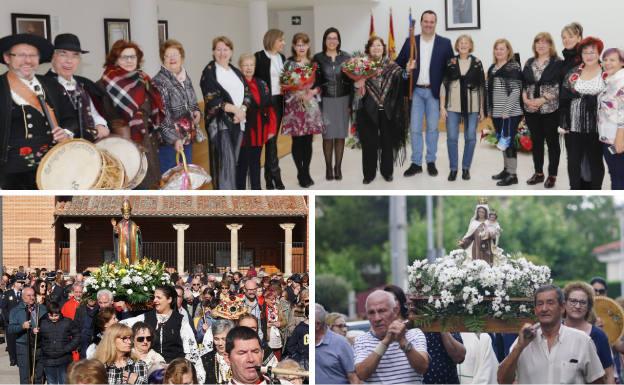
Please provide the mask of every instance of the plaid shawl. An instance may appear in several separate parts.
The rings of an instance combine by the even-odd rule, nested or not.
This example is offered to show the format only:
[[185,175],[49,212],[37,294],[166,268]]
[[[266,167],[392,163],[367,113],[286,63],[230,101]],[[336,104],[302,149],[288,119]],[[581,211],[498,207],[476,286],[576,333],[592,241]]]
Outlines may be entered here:
[[[103,83],[115,106],[122,116],[128,122],[133,140],[140,142],[146,133],[159,128],[165,117],[164,106],[160,93],[149,76],[140,70],[129,72],[117,66],[110,66],[105,69],[102,79]],[[149,106],[149,110],[145,111],[141,107],[145,104]],[[146,112],[150,114],[147,119],[143,119]],[[150,127],[145,127],[146,121]]]

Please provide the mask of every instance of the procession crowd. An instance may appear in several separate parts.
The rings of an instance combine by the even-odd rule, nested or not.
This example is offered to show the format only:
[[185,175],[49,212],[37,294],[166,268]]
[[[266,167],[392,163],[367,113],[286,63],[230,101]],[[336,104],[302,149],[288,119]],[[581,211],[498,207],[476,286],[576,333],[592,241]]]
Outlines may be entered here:
[[603,328],[605,322],[594,314],[595,299],[608,293],[605,279],[594,277],[590,284],[583,282],[570,282],[564,289],[548,284],[536,290],[534,298],[534,313],[538,323],[522,325],[517,334],[426,332],[409,327],[408,304],[403,290],[393,285],[371,292],[366,299],[366,314],[371,328],[367,331],[347,331],[346,316],[336,313],[329,313],[317,302],[315,312],[315,376],[317,384],[366,383],[486,384],[607,383],[622,383],[622,354],[624,350],[624,340],[618,338],[611,344]]
[[[365,45],[365,55],[379,70],[357,80],[346,74],[343,67],[352,58],[341,45],[340,31],[329,27],[322,36],[322,51],[312,56],[309,36],[303,33],[294,34],[288,60],[283,53],[286,44],[282,30],[270,29],[263,37],[264,50],[234,56],[234,42],[224,35],[212,39],[213,61],[206,65],[199,79],[204,101],[203,116],[207,137],[199,127],[202,115],[190,76],[184,68],[185,49],[177,40],[166,40],[160,47],[161,70],[151,79],[142,69],[144,52],[134,41],[116,41],[107,56],[102,77],[96,82],[76,75],[84,51],[77,36],[68,33],[56,35],[54,47],[43,38],[22,34],[0,38],[1,62],[8,66],[8,72],[0,77],[0,97],[7,102],[2,104],[0,160],[3,189],[36,189],[35,176],[40,160],[56,144],[78,136],[94,142],[115,133],[135,143],[146,155],[148,170],[138,188],[157,188],[162,174],[177,164],[176,153],[185,152],[187,161],[192,162],[192,143],[208,140],[213,187],[220,189],[260,189],[260,159],[263,148],[265,153],[264,174],[266,189],[284,189],[277,152],[277,134],[292,135],[292,154],[301,188],[315,184],[310,175],[313,136],[321,133],[327,180],[342,181],[342,161],[345,143],[352,125],[361,145],[363,184],[368,184],[375,178],[378,167],[385,181],[392,182],[394,165],[405,161],[407,143],[411,143],[410,167],[403,173],[406,178],[423,172],[423,156],[429,176],[439,175],[436,165],[440,118],[446,121],[449,168],[448,181],[455,181],[461,168],[461,179],[469,180],[479,122],[488,117],[493,118],[495,142],[503,157],[503,170],[492,177],[500,187],[518,184],[516,135],[521,122],[525,121],[531,136],[534,173],[525,183],[552,188],[556,184],[561,153],[560,136],[565,139],[570,189],[601,189],[607,163],[613,189],[624,188],[624,122],[622,118],[624,86],[624,51],[614,48],[606,49],[599,37],[585,37],[581,24],[572,23],[562,28],[563,59],[559,57],[553,37],[547,32],[538,33],[532,41],[533,56],[522,66],[508,39],[497,39],[493,45],[493,64],[485,71],[482,60],[473,55],[475,44],[470,35],[461,35],[454,43],[436,33],[437,13],[425,10],[420,17],[420,34],[406,40],[396,60],[381,37],[373,35]],[[458,137],[463,123],[465,144],[461,166],[458,158]],[[45,76],[35,75],[39,65],[51,60],[52,68]],[[287,87],[294,78],[314,80],[303,87]],[[545,145],[548,150],[548,169],[544,171]],[[50,120],[43,109],[45,103],[53,112]],[[45,99],[37,103],[37,94]]]
[[[227,271],[221,275],[206,273],[202,265],[196,265],[192,274],[171,271],[171,283],[155,288],[152,302],[137,307],[115,298],[110,290],[100,289],[94,298],[83,295],[90,271],[68,277],[59,272],[42,269],[25,270],[22,266],[12,274],[3,273],[0,287],[3,291],[0,307],[11,366],[18,366],[20,383],[166,384],[285,383],[308,383],[304,373],[308,368],[308,275],[294,274],[287,278],[281,273],[267,274],[263,268],[255,269],[253,265],[244,273]],[[260,367],[269,367],[268,377],[260,373]],[[286,374],[275,375],[270,369],[283,369]]]

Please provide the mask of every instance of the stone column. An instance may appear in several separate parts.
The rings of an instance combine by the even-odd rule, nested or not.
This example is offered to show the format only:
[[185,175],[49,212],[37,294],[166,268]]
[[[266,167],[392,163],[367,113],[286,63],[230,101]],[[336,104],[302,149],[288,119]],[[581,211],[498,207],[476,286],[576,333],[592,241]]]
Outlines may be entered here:
[[268,6],[266,0],[251,0],[249,3],[249,23],[250,49],[252,53],[264,49],[263,44],[263,37],[269,28],[268,23]]
[[176,265],[176,269],[180,275],[184,270],[184,265],[185,257],[184,253],[185,231],[189,228],[190,224],[173,224],[173,228],[177,231],[177,242]]
[[292,231],[295,226],[295,223],[284,223],[279,226],[285,230],[284,253],[284,275],[288,276],[292,274]]
[[158,27],[158,9],[156,0],[130,0],[130,30],[131,40],[135,41],[141,48],[144,53],[144,59],[143,70],[152,77],[157,73],[160,67],[159,52]]
[[231,255],[230,270],[233,272],[238,271],[238,231],[244,226],[241,224],[229,224],[225,226],[231,231]]
[[70,233],[70,261],[69,274],[75,276],[77,273],[77,230],[83,225],[80,223],[67,223],[63,226],[68,229],[69,229]]

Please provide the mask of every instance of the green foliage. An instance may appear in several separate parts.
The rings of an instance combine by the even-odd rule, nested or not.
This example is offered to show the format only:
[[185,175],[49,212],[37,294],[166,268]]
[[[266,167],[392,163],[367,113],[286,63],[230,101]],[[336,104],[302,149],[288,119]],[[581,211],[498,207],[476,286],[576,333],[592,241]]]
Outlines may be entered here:
[[[618,223],[612,198],[601,196],[525,196],[503,197],[489,197],[489,207],[497,211],[503,232],[499,246],[512,255],[519,253],[534,263],[549,265],[555,280],[587,280],[596,275],[605,276],[605,268],[592,254],[593,248],[619,238]],[[321,266],[322,271],[345,277],[358,291],[374,284],[361,270],[381,263],[381,281],[387,281],[390,267],[390,256],[388,244],[388,197],[359,197],[338,196],[317,198],[316,241],[317,266]],[[457,248],[457,241],[465,234],[479,196],[449,196],[442,198],[444,223],[443,246],[447,253]],[[407,198],[408,234],[408,259],[410,263],[427,255],[426,197],[416,196]],[[341,258],[350,259],[347,263],[332,260]],[[438,203],[440,198],[436,197],[433,202]]]
[[343,277],[330,274],[316,274],[315,287],[316,302],[324,306],[328,312],[339,312],[344,314],[348,313],[348,294],[351,289],[350,285]]

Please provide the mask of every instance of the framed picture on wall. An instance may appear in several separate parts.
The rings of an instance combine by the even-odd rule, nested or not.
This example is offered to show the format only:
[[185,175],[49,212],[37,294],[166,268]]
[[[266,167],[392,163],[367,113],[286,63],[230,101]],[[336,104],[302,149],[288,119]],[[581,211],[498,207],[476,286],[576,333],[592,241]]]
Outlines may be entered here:
[[159,45],[162,45],[168,38],[168,21],[166,20],[159,20],[158,23],[158,29]]
[[481,28],[480,21],[480,0],[445,0],[445,12],[446,30],[464,30],[479,29]]
[[104,19],[105,45],[105,51],[107,55],[110,50],[111,46],[118,40],[131,40],[130,29],[130,23],[129,19]]
[[27,33],[39,36],[45,38],[51,42],[51,36],[50,15],[30,14],[21,14],[11,13],[12,34]]

